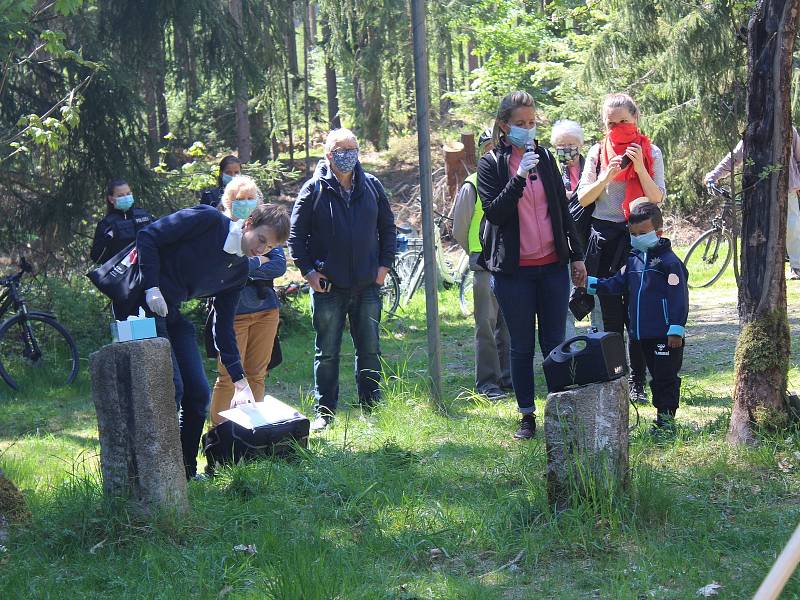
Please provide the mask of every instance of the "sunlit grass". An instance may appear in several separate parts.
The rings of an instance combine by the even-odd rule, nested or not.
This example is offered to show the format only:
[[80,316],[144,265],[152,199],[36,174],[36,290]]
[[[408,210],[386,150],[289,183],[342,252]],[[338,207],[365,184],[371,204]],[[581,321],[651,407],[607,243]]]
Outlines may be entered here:
[[[693,292],[677,437],[667,442],[653,439],[647,432],[655,410],[640,406],[638,428],[632,433],[630,489],[578,503],[556,517],[548,505],[544,476],[546,456],[542,434],[528,444],[511,440],[518,415],[512,400],[491,404],[470,393],[473,375],[472,323],[459,314],[455,289],[441,292],[441,322],[445,392],[443,413],[427,395],[426,328],[421,294],[396,320],[384,323],[383,350],[387,376],[384,405],[367,417],[356,406],[342,411],[334,427],[311,439],[309,451],[290,461],[262,461],[226,469],[215,480],[190,484],[191,515],[179,521],[166,514],[146,523],[100,496],[96,424],[85,371],[77,387],[26,396],[0,391],[0,465],[25,493],[34,516],[29,524],[14,528],[0,567],[0,598],[166,598],[453,599],[532,598],[688,598],[711,581],[722,583],[724,598],[750,597],[800,518],[800,435],[796,430],[765,438],[753,449],[732,449],[724,440],[730,408],[736,328],[735,291],[730,270],[714,287]],[[313,339],[303,298],[300,316],[282,330],[285,363],[270,375],[266,390],[308,411]],[[800,388],[797,347],[800,283],[788,283],[794,345],[790,381]],[[342,404],[355,403],[351,343],[345,334],[341,370]],[[537,412],[543,415],[545,388],[537,358]],[[800,595],[800,582],[795,575],[784,594],[788,599]],[[259,552],[252,556],[232,550],[236,544],[255,544]],[[602,491],[603,481],[587,482]]]

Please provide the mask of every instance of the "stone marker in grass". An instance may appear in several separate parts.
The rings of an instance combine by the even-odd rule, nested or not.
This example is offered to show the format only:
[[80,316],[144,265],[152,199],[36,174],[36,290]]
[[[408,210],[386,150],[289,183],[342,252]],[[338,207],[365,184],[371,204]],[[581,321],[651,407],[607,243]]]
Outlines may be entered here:
[[610,500],[611,496],[626,486],[628,475],[628,384],[625,376],[614,380],[549,394],[545,410],[544,425],[547,454],[547,484],[549,504],[559,510],[567,509],[573,500],[579,503],[587,499]]
[[97,414],[101,453],[101,465],[105,495],[112,497],[123,497],[132,500],[145,512],[175,511],[180,514],[188,510],[187,485],[182,455],[172,376],[171,347],[165,338],[154,338],[108,345],[90,356],[92,395]]

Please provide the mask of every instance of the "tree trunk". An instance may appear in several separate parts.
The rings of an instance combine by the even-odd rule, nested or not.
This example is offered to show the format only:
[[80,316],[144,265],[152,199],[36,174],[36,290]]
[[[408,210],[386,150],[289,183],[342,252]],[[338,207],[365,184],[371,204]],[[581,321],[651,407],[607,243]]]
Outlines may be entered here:
[[317,25],[318,21],[317,16],[318,10],[318,6],[317,2],[311,2],[307,9],[307,13],[309,21],[310,31],[310,37],[313,46],[318,37],[318,32]]
[[158,50],[158,66],[156,74],[156,98],[158,107],[159,133],[162,144],[164,139],[170,131],[166,100],[166,91],[165,80],[167,67],[166,62],[164,38],[163,39],[163,32],[159,39],[160,42]]
[[[236,132],[237,146],[239,159],[243,162],[250,162],[252,151],[252,144],[247,102],[247,82],[241,69],[237,64],[234,69],[234,81]],[[229,9],[235,25],[238,43],[243,45],[242,32],[242,0],[229,0]]]
[[308,0],[305,0],[303,24],[303,45],[304,67],[304,101],[305,151],[305,177],[308,178],[310,174],[310,167],[311,161],[310,157],[309,102],[309,67],[308,63],[309,59],[310,40],[311,30],[309,20],[309,13],[311,9]]
[[334,129],[342,127],[339,115],[338,92],[336,73],[330,46],[330,29],[326,18],[321,23],[323,49],[325,53],[325,74],[326,84],[327,106],[328,124],[330,129]]
[[790,340],[787,320],[786,289],[784,266],[788,186],[788,169],[774,169],[774,165],[789,165],[791,143],[790,91],[792,55],[800,10],[800,0],[760,0],[748,27],[749,80],[747,96],[747,126],[744,138],[742,249],[742,267],[739,291],[739,313],[741,328],[736,350],[734,396],[728,439],[733,444],[752,443],[755,439],[754,432],[757,427],[781,427],[788,423],[789,415],[786,393]]
[[446,96],[448,89],[447,67],[446,46],[445,37],[447,33],[445,27],[440,27],[438,31],[437,74],[439,98],[439,117],[443,122],[446,118],[450,107],[449,99]]
[[367,27],[363,42],[355,53],[354,59],[353,80],[357,122],[365,139],[372,143],[376,151],[384,148],[382,132],[383,116],[382,72],[380,39],[371,28]]
[[158,150],[160,146],[160,141],[158,125],[158,104],[156,94],[156,76],[154,67],[151,65],[145,69],[143,80],[143,84],[145,97],[145,104],[147,108],[146,117],[148,136],[148,155],[152,166],[158,165],[159,159]]
[[291,110],[292,104],[292,89],[289,80],[289,73],[287,69],[284,69],[284,87],[286,108],[287,124],[287,128],[289,144],[290,165],[293,167],[294,157],[293,138],[292,119],[292,114]]
[[[287,5],[287,29],[285,35],[289,69],[292,75],[297,76],[299,75],[298,57],[297,48],[295,28],[294,0],[285,0]],[[293,86],[295,85],[293,80]]]
[[479,66],[478,61],[478,57],[474,53],[476,47],[475,43],[470,36],[467,43],[467,50],[468,68],[470,73],[477,69]]

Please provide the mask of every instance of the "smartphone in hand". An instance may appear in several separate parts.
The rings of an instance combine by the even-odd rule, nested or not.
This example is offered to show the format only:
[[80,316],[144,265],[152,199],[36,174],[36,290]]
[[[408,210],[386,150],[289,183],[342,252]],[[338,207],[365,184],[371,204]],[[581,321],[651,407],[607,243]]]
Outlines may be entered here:
[[630,165],[632,161],[630,157],[628,155],[624,155],[621,160],[620,164],[620,168],[624,170],[626,168]]

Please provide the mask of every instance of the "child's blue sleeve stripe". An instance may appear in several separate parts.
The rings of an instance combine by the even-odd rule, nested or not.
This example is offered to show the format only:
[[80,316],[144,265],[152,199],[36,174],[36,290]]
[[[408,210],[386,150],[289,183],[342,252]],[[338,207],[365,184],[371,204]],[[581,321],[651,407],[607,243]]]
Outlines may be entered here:
[[598,278],[593,276],[587,276],[587,291],[589,294],[596,295],[597,289]]
[[678,325],[671,325],[668,330],[667,335],[670,336],[676,336],[685,337],[685,327]]

